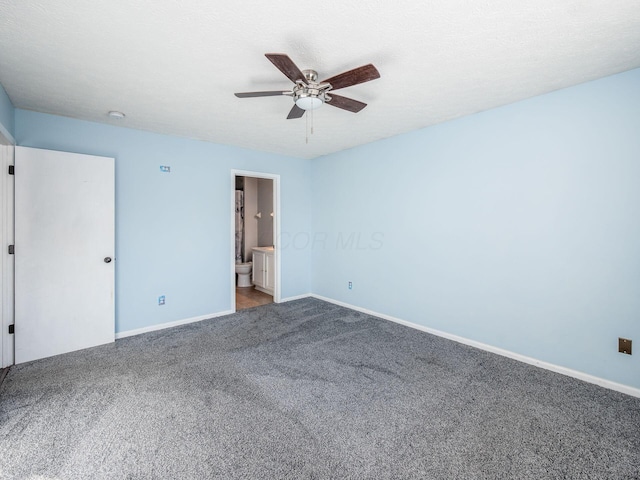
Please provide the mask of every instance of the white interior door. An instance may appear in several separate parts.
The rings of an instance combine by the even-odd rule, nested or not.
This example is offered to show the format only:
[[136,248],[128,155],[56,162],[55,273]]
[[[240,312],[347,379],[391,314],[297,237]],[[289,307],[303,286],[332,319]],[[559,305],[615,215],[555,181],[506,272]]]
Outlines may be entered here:
[[109,158],[22,147],[15,147],[15,362],[20,363],[115,341],[114,298],[114,158]]

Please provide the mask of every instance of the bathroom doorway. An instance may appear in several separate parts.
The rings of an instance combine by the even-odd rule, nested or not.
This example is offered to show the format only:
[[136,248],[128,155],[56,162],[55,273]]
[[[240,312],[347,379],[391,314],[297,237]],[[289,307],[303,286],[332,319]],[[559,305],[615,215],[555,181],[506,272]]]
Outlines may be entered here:
[[231,170],[232,190],[231,215],[231,264],[232,268],[231,299],[232,310],[236,311],[280,301],[280,257],[277,242],[280,232],[279,211],[279,175],[275,175],[249,171]]

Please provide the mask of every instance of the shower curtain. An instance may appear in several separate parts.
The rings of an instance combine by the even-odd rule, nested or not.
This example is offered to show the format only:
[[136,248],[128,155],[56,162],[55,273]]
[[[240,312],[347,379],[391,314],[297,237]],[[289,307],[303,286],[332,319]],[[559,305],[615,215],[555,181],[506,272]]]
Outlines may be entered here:
[[244,236],[243,207],[243,190],[236,190],[235,193],[235,263],[242,263],[242,253]]

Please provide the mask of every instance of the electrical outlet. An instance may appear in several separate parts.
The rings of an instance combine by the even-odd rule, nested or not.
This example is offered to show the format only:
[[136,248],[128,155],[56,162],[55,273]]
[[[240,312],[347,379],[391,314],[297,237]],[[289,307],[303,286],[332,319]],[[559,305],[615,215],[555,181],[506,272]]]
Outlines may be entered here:
[[350,291],[353,287],[353,285],[351,281],[349,281],[348,284],[348,289],[350,289]]
[[163,295],[158,297],[158,305],[160,306],[165,305],[165,296]]
[[632,353],[632,340],[629,339],[619,338],[619,352],[622,353],[631,355]]

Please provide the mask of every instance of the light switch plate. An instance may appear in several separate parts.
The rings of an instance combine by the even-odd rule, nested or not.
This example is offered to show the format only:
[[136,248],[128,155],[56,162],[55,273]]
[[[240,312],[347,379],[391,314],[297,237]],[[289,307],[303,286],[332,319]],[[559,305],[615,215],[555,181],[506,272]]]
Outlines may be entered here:
[[619,352],[631,355],[632,353],[632,340],[629,339],[619,338]]

